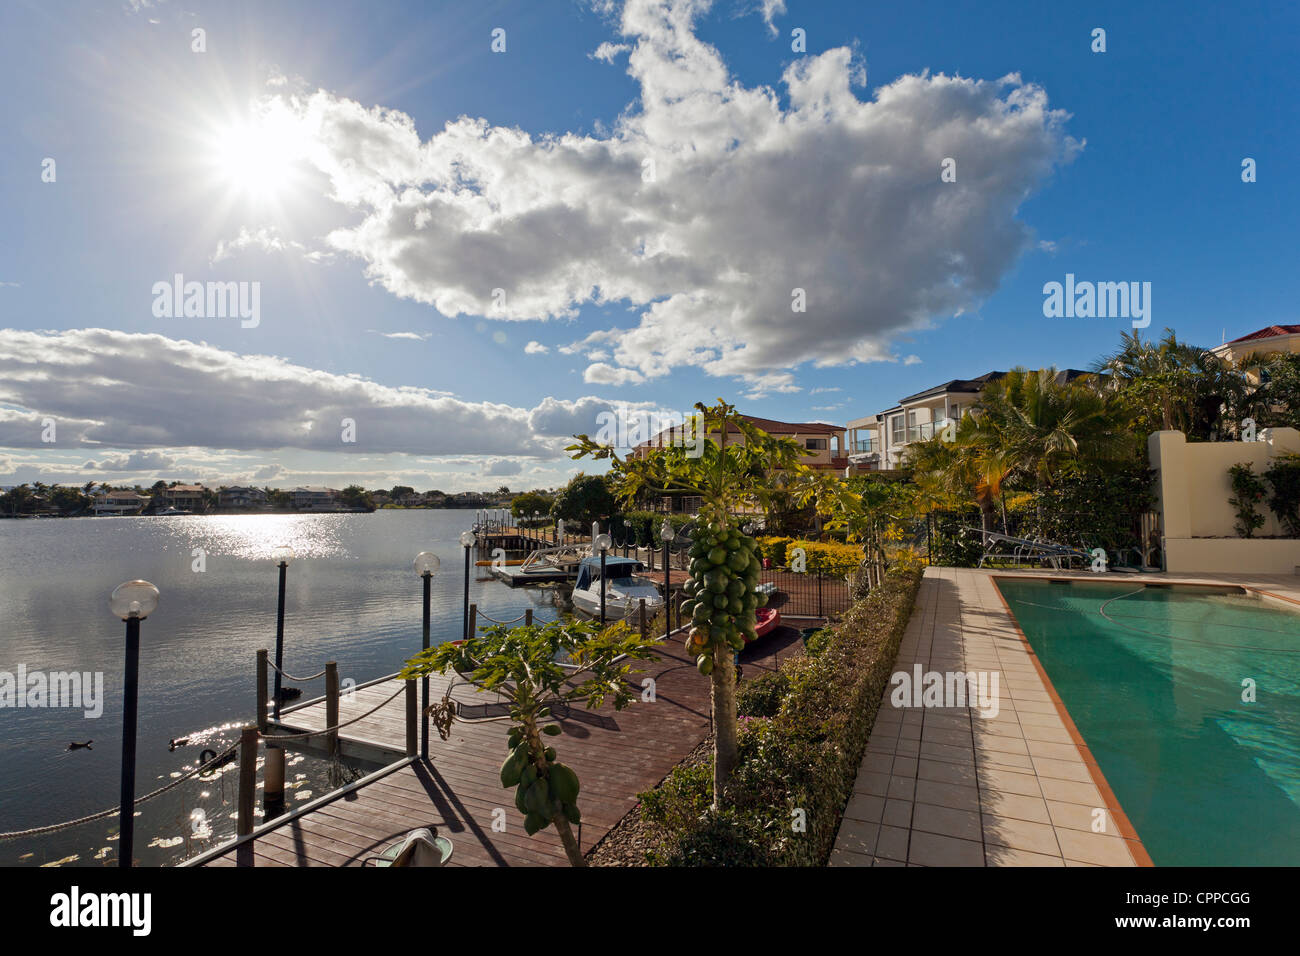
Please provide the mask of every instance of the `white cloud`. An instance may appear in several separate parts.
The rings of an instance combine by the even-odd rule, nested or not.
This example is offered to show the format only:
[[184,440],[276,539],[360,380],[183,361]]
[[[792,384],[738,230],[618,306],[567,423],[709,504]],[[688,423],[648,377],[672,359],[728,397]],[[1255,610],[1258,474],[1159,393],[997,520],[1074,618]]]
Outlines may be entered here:
[[535,340],[527,343],[524,349],[525,353],[530,355],[541,354],[547,354],[550,348]]
[[597,362],[587,367],[584,373],[584,381],[591,384],[600,384],[618,386],[643,384],[646,380],[645,376],[633,369],[627,368],[617,368],[602,362]]
[[483,475],[498,476],[508,476],[521,474],[523,468],[522,463],[513,459],[500,459],[484,464]]
[[257,480],[271,480],[279,478],[286,474],[286,469],[280,463],[271,463],[260,468],[253,472],[252,477]]
[[125,455],[113,455],[96,460],[86,461],[82,468],[87,471],[138,472],[154,472],[172,468],[177,463],[175,458],[156,451],[138,451]]
[[594,59],[601,60],[607,63],[612,63],[618,56],[631,50],[630,44],[621,44],[606,41],[600,44],[594,52],[588,55]]
[[[136,334],[100,329],[42,332],[0,329],[0,447],[56,450],[91,447],[137,449],[191,447],[242,450],[293,448],[360,455],[392,453],[431,455],[458,454],[557,457],[568,434],[595,428],[595,415],[613,404],[593,397],[564,402],[549,399],[532,410],[488,402],[467,402],[424,388],[383,385],[355,375],[340,375],[300,366],[276,357],[235,352],[154,334]],[[41,441],[43,418],[55,419],[57,440],[52,446]],[[356,422],[356,443],[343,443],[341,421],[348,417]],[[570,429],[577,419],[584,428]]]
[[[865,74],[847,46],[795,60],[782,75],[789,106],[770,87],[746,87],[732,77],[717,50],[694,35],[694,20],[710,6],[707,0],[627,0],[617,27],[629,47],[627,71],[640,86],[640,98],[603,137],[565,133],[541,136],[463,116],[423,142],[410,116],[319,91],[285,100],[313,147],[311,160],[330,180],[332,197],[349,208],[349,221],[327,234],[330,247],[363,261],[367,277],[397,296],[433,305],[448,317],[465,313],[500,320],[571,318],[582,305],[624,302],[642,309],[637,325],[587,336],[612,356],[589,367],[585,380],[610,384],[644,381],[688,367],[743,380],[812,362],[823,366],[890,359],[897,336],[969,309],[993,291],[1034,237],[1016,216],[1019,206],[1080,146],[1064,134],[1065,112],[1049,109],[1045,91],[1014,74],[992,81],[928,74],[902,76],[863,100],[853,92]],[[941,162],[956,157],[957,183],[940,182]],[[806,290],[807,312],[790,312],[794,288]],[[644,159],[655,161],[654,181],[642,181]],[[502,308],[493,308],[495,288],[507,290]],[[764,17],[778,15],[778,3],[766,3]]]
[[254,231],[242,226],[236,238],[229,240],[218,240],[217,246],[210,260],[214,264],[250,249],[265,252],[296,252],[313,261],[320,261],[326,254],[318,253],[309,256],[304,245],[298,241],[283,238],[275,227],[262,226]]
[[371,329],[370,332],[377,334],[389,339],[400,340],[424,341],[431,337],[431,333],[399,332],[386,333]]
[[785,15],[786,11],[785,0],[760,0],[760,13],[771,34],[775,36],[779,33],[774,22],[775,17]]
[[905,366],[909,366],[922,363],[922,359],[918,356],[914,354],[909,354],[904,358],[903,363]]

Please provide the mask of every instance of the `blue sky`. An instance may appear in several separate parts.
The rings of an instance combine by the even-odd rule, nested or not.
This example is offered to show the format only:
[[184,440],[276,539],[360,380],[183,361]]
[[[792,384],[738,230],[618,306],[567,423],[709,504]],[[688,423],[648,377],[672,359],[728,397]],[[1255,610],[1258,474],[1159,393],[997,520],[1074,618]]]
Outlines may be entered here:
[[[1152,326],[1205,346],[1296,317],[1296,270],[1288,261],[1298,209],[1294,5],[1210,5],[730,2],[212,3],[151,3],[8,3],[0,15],[0,122],[0,480],[151,482],[154,478],[466,488],[557,484],[575,468],[557,451],[572,430],[593,430],[595,413],[621,401],[673,411],[720,395],[765,418],[846,422],[935,383],[1019,364],[1083,367],[1116,345],[1127,319],[1044,319],[1042,284],[1065,278],[1152,283]],[[189,281],[258,282],[259,320],[155,316],[153,286],[180,273]],[[956,158],[957,183],[941,183],[938,160]],[[790,312],[792,288],[806,289],[807,312]],[[1242,158],[1256,159],[1258,182],[1241,182]],[[339,420],[351,416],[358,441],[341,443]],[[1095,27],[1106,29],[1106,53],[1091,52]],[[40,441],[47,418],[59,424],[56,442]],[[805,31],[806,53],[791,50],[793,30]],[[55,181],[42,182],[44,159],[55,160]]]

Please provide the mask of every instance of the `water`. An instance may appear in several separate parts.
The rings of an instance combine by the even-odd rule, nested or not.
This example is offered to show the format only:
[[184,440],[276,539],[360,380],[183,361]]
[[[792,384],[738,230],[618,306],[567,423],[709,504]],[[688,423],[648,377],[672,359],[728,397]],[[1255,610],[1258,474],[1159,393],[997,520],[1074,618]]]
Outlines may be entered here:
[[[256,650],[274,650],[278,570],[268,557],[274,547],[287,543],[297,553],[287,572],[285,670],[307,676],[336,659],[341,681],[361,683],[393,672],[420,647],[422,583],[410,564],[418,551],[433,550],[443,562],[432,586],[432,643],[461,637],[465,554],[457,538],[473,521],[472,510],[391,510],[365,514],[206,516],[0,520],[0,670],[103,672],[103,716],[88,719],[78,708],[0,709],[0,832],[45,825],[116,806],[118,796],[124,625],[108,611],[108,595],[122,581],[143,577],[160,588],[160,606],[142,625],[138,738],[137,793],[152,791],[195,763],[203,746],[221,750],[255,714]],[[195,839],[190,814],[200,808],[219,837],[233,831],[235,776],[225,773],[208,782],[190,782],[143,806],[136,822],[135,855],[144,864],[173,862],[211,842]],[[116,861],[116,816],[52,836],[0,842],[0,865],[99,864]],[[555,618],[553,589],[510,589],[471,567],[470,600],[495,619],[512,619],[531,607],[540,621]],[[320,760],[291,766],[289,804],[320,794],[326,782]],[[169,752],[169,740],[189,735],[192,745]],[[323,680],[306,685],[305,698],[323,694]],[[93,740],[92,749],[67,751],[69,742]],[[195,549],[203,549],[205,570],[197,572]]]
[[[1262,599],[1199,588],[1137,588],[1131,584],[1061,584],[1005,578],[997,584],[1156,865],[1295,865],[1300,863],[1300,614]],[[1244,680],[1254,682],[1256,701],[1243,702]]]

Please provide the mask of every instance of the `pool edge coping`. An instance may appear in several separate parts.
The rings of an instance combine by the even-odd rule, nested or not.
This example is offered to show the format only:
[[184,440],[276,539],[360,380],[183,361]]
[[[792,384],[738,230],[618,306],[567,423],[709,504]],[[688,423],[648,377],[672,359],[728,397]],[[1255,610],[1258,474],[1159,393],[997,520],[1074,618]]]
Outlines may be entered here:
[[[1005,612],[1035,667],[1036,671],[1100,794],[1136,865],[1140,867],[1155,867],[1154,863],[1106,779],[1098,763],[1078,729],[1031,644],[1026,637],[999,586],[1000,575],[991,572],[990,578]],[[1001,576],[1012,580],[1016,576]]]

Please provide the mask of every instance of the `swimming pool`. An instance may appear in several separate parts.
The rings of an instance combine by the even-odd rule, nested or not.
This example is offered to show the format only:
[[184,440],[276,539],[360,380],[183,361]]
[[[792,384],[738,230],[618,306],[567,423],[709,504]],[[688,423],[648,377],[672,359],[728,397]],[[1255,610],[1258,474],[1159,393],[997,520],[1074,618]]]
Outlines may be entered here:
[[[1300,614],[1277,602],[1231,589],[1140,585],[1134,582],[1051,581],[1001,577],[995,582],[1155,865],[1300,865]],[[1254,701],[1243,700],[1253,686]]]

